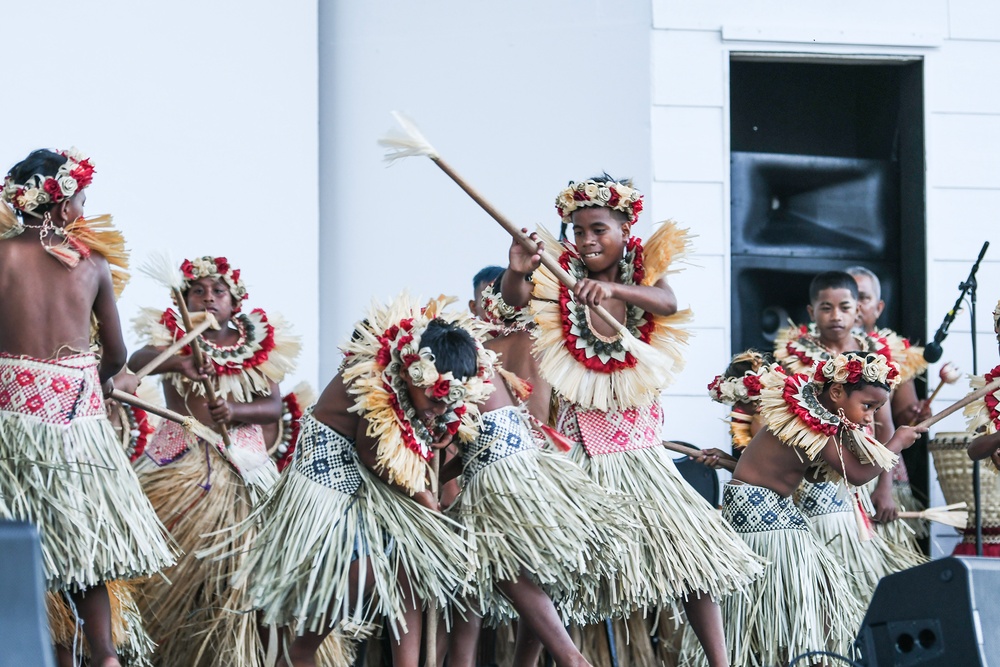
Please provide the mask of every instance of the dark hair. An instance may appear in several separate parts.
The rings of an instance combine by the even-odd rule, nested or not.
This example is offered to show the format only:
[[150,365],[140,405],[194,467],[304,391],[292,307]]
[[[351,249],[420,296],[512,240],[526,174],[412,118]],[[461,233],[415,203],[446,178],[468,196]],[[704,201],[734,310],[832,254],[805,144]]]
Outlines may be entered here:
[[456,379],[470,378],[476,375],[478,370],[477,347],[474,340],[468,331],[459,326],[437,318],[430,322],[420,338],[420,347],[428,347],[435,356],[435,366],[440,374],[451,372]]
[[733,357],[729,365],[725,370],[724,377],[743,377],[747,371],[757,372],[763,366],[774,362],[772,355],[767,352],[761,352],[755,349],[749,349],[744,352],[738,354]]
[[[39,149],[32,152],[23,160],[14,165],[7,174],[16,183],[23,184],[28,179],[37,174],[54,177],[60,168],[67,162],[68,158],[48,149]],[[54,206],[53,201],[34,209],[32,213],[42,215]],[[18,209],[17,213],[23,217],[24,213]]]
[[485,267],[475,274],[472,283],[474,292],[482,285],[484,286],[495,281],[497,277],[503,273],[504,269],[498,266],[491,265]]
[[810,303],[814,303],[817,299],[820,291],[828,289],[847,289],[852,295],[855,300],[859,299],[859,294],[856,281],[852,275],[842,271],[828,271],[816,275],[812,280],[809,287],[809,295]]

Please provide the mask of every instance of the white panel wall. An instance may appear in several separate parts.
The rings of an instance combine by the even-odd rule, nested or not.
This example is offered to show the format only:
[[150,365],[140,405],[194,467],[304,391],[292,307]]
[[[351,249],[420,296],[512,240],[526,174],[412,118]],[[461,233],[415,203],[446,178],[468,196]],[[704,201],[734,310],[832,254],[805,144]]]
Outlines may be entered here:
[[[679,437],[705,446],[727,442],[725,426],[714,422],[721,411],[704,396],[704,384],[727,363],[730,339],[728,113],[728,63],[730,51],[765,51],[860,56],[912,56],[924,58],[927,169],[928,315],[927,338],[932,336],[943,315],[951,305],[983,241],[1000,242],[995,223],[1000,202],[1000,89],[996,85],[1000,63],[1000,9],[991,0],[897,0],[875,3],[861,1],[800,3],[777,0],[710,0],[694,3],[671,0],[653,0],[653,167],[656,216],[676,216],[698,232],[696,268],[673,281],[683,302],[690,302],[696,311],[694,351],[711,359],[695,359],[670,393],[667,414],[685,414],[683,423],[675,424]],[[1000,293],[1000,247],[992,247],[981,270],[978,331],[980,373],[998,363],[991,313]],[[945,345],[945,356],[971,371],[970,326],[967,313],[960,314]],[[956,538],[951,530],[935,526],[932,547],[936,555],[949,553]],[[964,393],[964,385],[943,390],[934,406],[937,411]],[[964,422],[956,416],[941,423],[936,431],[961,430]],[[932,503],[943,502],[936,486]],[[939,365],[931,368],[931,378],[936,378]]]
[[[428,160],[412,158],[386,169],[376,140],[392,126],[389,110],[406,110],[446,160],[512,220],[529,227],[542,223],[554,232],[559,225],[552,202],[568,180],[586,178],[604,170],[618,177],[631,176],[647,195],[650,187],[650,9],[647,4],[559,0],[542,3],[523,0],[489,5],[448,0],[420,3],[377,0],[363,3],[320,3],[321,138],[322,378],[332,377],[339,359],[336,348],[373,297],[388,299],[404,288],[425,296],[447,293],[470,299],[472,276],[486,264],[506,265],[509,241],[502,230]],[[636,233],[647,235],[654,217],[645,213]]]
[[[316,6],[312,0],[278,4],[261,0],[229,0],[210,3],[180,0],[168,3],[84,3],[54,0],[43,5],[5,2],[0,53],[9,75],[4,103],[0,107],[0,163],[4,172],[34,149],[76,147],[91,155],[98,171],[88,193],[87,214],[113,213],[128,242],[136,266],[156,250],[168,251],[177,258],[208,254],[225,255],[241,269],[251,295],[247,304],[284,313],[304,340],[298,371],[283,388],[303,379],[315,384],[318,359],[317,175]],[[126,324],[140,306],[169,306],[168,295],[142,274],[136,274],[118,305]]]

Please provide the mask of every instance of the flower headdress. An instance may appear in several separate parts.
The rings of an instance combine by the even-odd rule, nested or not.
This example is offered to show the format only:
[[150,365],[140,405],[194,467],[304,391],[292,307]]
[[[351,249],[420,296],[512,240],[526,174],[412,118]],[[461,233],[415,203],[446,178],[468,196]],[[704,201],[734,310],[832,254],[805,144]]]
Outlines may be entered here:
[[240,270],[232,268],[225,257],[204,256],[193,260],[185,259],[179,267],[184,280],[181,292],[186,294],[195,281],[206,277],[221,280],[226,284],[234,301],[234,312],[239,312],[242,301],[248,298],[248,292],[240,276]]
[[731,406],[737,403],[746,403],[755,401],[760,396],[761,384],[759,375],[768,369],[768,357],[755,350],[749,350],[733,357],[727,370],[728,373],[738,364],[745,364],[749,363],[750,367],[742,375],[724,373],[716,376],[708,386],[708,394],[714,401]]
[[1000,342],[1000,302],[999,300],[993,312],[994,326],[994,330],[997,336],[998,342]]
[[813,372],[813,380],[821,386],[829,382],[834,382],[844,384],[855,384],[862,381],[887,385],[891,388],[898,382],[899,372],[896,364],[887,360],[885,356],[871,353],[862,355],[858,353],[846,353],[817,363]]
[[619,182],[610,180],[606,182],[590,179],[580,182],[572,182],[558,194],[555,205],[564,225],[570,224],[572,213],[582,207],[596,206],[610,208],[627,214],[631,224],[635,224],[643,207],[643,195],[632,187],[630,182]]
[[73,196],[79,191],[90,185],[93,179],[94,168],[89,159],[74,148],[64,151],[52,151],[68,159],[59,168],[54,176],[35,174],[26,179],[24,183],[16,183],[9,172],[5,178],[1,198],[19,211],[38,217],[43,217],[35,212],[39,207],[58,203]]
[[[341,347],[346,357],[341,367],[343,380],[355,401],[352,411],[361,414],[368,422],[368,434],[378,441],[376,466],[388,471],[390,482],[397,483],[413,494],[425,488],[428,461],[433,453],[431,444],[447,432],[465,443],[472,442],[478,434],[478,404],[486,399],[494,388],[488,381],[493,374],[497,355],[481,346],[487,335],[487,324],[475,321],[470,313],[445,313],[443,308],[454,299],[439,297],[421,307],[405,293],[387,305],[374,304],[365,319],[356,326],[353,337]],[[430,323],[437,318],[465,329],[477,344],[477,373],[471,378],[455,378],[451,372],[439,373],[431,349],[421,345],[421,338]],[[430,425],[423,423],[410,402],[404,374],[429,397],[447,402],[447,410]]]

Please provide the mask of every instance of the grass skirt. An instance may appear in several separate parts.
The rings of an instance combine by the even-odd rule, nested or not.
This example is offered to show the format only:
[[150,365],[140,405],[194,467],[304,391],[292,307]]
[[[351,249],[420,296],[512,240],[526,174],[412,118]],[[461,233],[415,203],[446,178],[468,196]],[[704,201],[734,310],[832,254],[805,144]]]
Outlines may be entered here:
[[[922,553],[889,542],[876,533],[872,539],[861,541],[852,502],[848,496],[841,500],[837,499],[838,484],[828,482],[816,483],[804,482],[798,493],[797,505],[809,522],[810,530],[851,576],[846,581],[852,588],[856,598],[864,604],[868,604],[880,579],[885,576],[927,562]],[[867,486],[858,488],[859,494],[868,495]]]
[[763,571],[762,562],[722,519],[719,513],[682,478],[666,448],[654,447],[589,457],[578,442],[569,454],[598,485],[614,494],[634,497],[637,501],[631,507],[636,528],[632,530],[625,548],[622,569],[611,578],[603,579],[599,590],[581,591],[582,608],[596,609],[601,617],[625,615],[636,609],[669,607],[695,593],[706,593],[716,600],[747,588]]
[[130,579],[153,574],[175,560],[154,512],[140,486],[104,412],[95,357],[83,354],[51,361],[0,355],[0,519],[34,522],[40,532],[43,563],[50,591],[85,589],[106,581]]
[[[816,539],[808,529],[807,522],[790,498],[784,498],[763,487],[730,483],[725,486],[723,514],[736,531],[757,554],[769,562],[764,575],[752,583],[748,595],[733,595],[721,600],[724,627],[732,664],[744,667],[767,667],[786,664],[793,657],[810,650],[826,650],[845,655],[851,655],[851,646],[865,609],[845,581],[847,575],[842,566]],[[838,665],[841,663],[819,659],[820,664]]]
[[[388,616],[394,632],[402,621],[404,599],[398,585],[398,572],[405,572],[417,597],[424,601],[434,599],[442,610],[469,591],[466,578],[469,569],[466,541],[458,535],[457,525],[385,485],[359,463],[353,442],[314,419],[309,412],[302,420],[302,428],[292,464],[286,468],[271,493],[235,531],[232,539],[239,543],[243,533],[262,527],[234,584],[247,588],[254,607],[262,610],[265,623],[289,627],[296,633],[325,631],[345,621],[360,626],[380,615]],[[367,602],[350,597],[349,580],[352,563],[367,556],[374,572],[374,594]]]
[[592,588],[600,577],[611,577],[618,567],[620,546],[627,540],[628,516],[621,503],[591,481],[580,468],[563,455],[539,449],[517,407],[506,407],[482,415],[481,435],[463,452],[464,484],[455,512],[470,537],[470,545],[480,561],[475,575],[482,615],[503,621],[517,615],[495,587],[496,582],[515,580],[523,571],[556,601],[567,597],[587,579]]
[[[153,435],[146,453],[135,465],[138,476],[159,517],[184,552],[176,565],[165,571],[166,579],[154,576],[139,586],[139,601],[151,635],[159,647],[152,660],[155,665],[251,667],[262,664],[263,654],[254,610],[245,591],[230,585],[230,579],[247,558],[246,554],[254,539],[255,531],[252,527],[242,533],[240,543],[232,545],[232,553],[223,559],[201,558],[198,552],[211,550],[226,541],[226,530],[247,519],[253,509],[252,492],[238,472],[224,459],[215,446],[209,445],[188,434],[171,422],[163,422]],[[186,440],[184,451],[171,461],[159,465],[152,455],[163,450],[164,441]],[[242,426],[232,429],[234,438],[245,437],[243,430],[260,435],[259,427]]]
[[[106,582],[110,602],[112,637],[118,654],[126,667],[145,667],[149,665],[149,659],[156,646],[143,628],[142,618],[135,600],[135,591],[130,583],[118,581]],[[75,621],[76,615],[65,597],[49,592],[46,599],[47,609],[51,633],[55,644],[72,648],[77,645],[82,648],[82,654],[89,657],[90,653],[82,628],[78,629]]]

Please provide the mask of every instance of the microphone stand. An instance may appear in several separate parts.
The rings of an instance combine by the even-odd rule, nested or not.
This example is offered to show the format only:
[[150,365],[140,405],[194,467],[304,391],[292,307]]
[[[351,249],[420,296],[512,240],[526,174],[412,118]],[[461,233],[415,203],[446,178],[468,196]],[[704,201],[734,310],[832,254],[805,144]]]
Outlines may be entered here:
[[[955,305],[945,318],[934,337],[935,342],[940,343],[948,333],[948,329],[965,296],[969,295],[971,323],[972,374],[976,376],[978,363],[977,354],[976,320],[977,298],[977,284],[976,274],[989,245],[987,240],[983,246],[976,261],[970,271],[968,278],[958,286],[961,292]],[[975,509],[974,515],[976,556],[983,556],[981,492],[980,461],[973,461],[973,476],[972,480]]]

